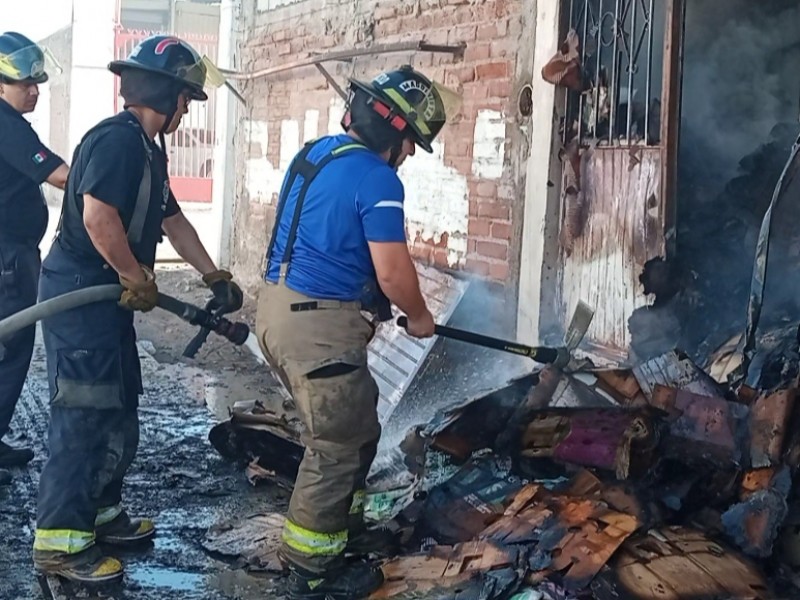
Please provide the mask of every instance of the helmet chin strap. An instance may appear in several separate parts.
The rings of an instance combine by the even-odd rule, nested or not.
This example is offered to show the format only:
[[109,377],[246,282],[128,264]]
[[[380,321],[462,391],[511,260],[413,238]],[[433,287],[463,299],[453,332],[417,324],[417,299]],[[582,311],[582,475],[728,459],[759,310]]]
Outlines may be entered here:
[[397,168],[397,162],[402,152],[402,140],[401,143],[392,147],[390,150],[390,154],[388,162],[389,166],[396,170]]

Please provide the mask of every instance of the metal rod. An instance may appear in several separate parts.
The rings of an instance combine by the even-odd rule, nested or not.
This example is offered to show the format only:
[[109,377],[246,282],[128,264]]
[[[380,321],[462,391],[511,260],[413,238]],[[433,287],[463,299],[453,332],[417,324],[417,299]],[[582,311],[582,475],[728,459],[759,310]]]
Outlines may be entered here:
[[597,27],[597,41],[596,74],[596,79],[594,107],[594,129],[593,134],[595,139],[599,138],[598,134],[598,130],[600,106],[600,77],[602,65],[601,57],[602,55],[602,34],[603,16],[604,0],[599,0],[599,17]]
[[609,127],[609,144],[613,146],[616,128],[616,117],[619,94],[619,50],[618,46],[619,42],[619,20],[620,4],[621,0],[616,0],[612,34],[613,38],[612,71],[609,83],[609,102],[610,106]]
[[343,100],[347,100],[347,95],[346,93],[325,68],[320,62],[315,64],[316,67],[336,92]]
[[628,91],[627,122],[626,134],[627,142],[631,144],[631,136],[633,109],[633,93],[635,62],[635,50],[633,44],[633,36],[635,35],[637,22],[637,9],[638,3],[633,0],[633,10],[631,16],[631,24],[629,46]]
[[646,83],[645,116],[645,145],[650,145],[650,113],[652,89],[652,70],[654,39],[654,0],[650,0],[649,5],[648,36],[648,49]]
[[[586,64],[586,44],[588,33],[589,0],[584,0],[584,25],[583,36],[581,46],[581,68]],[[583,122],[584,110],[586,99],[585,95],[582,92],[579,97],[578,118],[578,129],[577,134],[579,142],[583,136]],[[595,86],[597,81],[595,77]]]
[[398,52],[412,52],[416,51],[438,53],[448,53],[458,57],[463,54],[466,45],[462,43],[457,45],[441,45],[429,44],[421,41],[378,44],[365,48],[360,48],[326,53],[251,72],[240,72],[223,69],[218,69],[230,79],[247,81],[329,61],[344,60],[362,56],[375,55]]

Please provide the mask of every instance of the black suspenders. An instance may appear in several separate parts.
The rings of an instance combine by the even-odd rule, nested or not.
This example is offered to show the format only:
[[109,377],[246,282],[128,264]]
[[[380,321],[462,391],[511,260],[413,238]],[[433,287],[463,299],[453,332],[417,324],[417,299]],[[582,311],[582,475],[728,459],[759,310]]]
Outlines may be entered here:
[[276,239],[277,233],[286,203],[298,175],[303,176],[303,182],[301,186],[292,218],[284,252],[281,261],[279,278],[286,276],[292,255],[300,219],[306,195],[312,182],[323,168],[331,161],[353,151],[368,149],[362,144],[355,142],[345,144],[334,149],[315,164],[307,160],[307,156],[317,142],[308,142],[291,163],[287,181],[278,203],[272,235],[267,250],[267,273],[270,268],[270,260]]

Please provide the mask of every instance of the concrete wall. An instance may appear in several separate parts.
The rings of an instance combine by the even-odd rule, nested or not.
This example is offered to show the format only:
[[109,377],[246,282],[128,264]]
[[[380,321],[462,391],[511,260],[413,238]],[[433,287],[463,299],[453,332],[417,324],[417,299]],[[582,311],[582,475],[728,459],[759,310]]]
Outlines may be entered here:
[[[519,88],[530,81],[534,0],[420,0],[404,2],[389,0],[250,0],[250,27],[242,53],[242,70],[251,71],[286,63],[313,53],[416,40],[439,44],[466,44],[463,58],[423,52],[387,54],[357,58],[348,63],[327,63],[330,71],[343,87],[348,76],[368,79],[378,72],[408,63],[463,94],[463,105],[458,117],[443,130],[431,156],[419,151],[400,171],[407,192],[407,228],[413,255],[438,267],[457,269],[502,282],[516,294],[522,226],[525,163],[530,133],[517,115],[516,96]],[[309,67],[249,82],[244,88],[248,104],[238,125],[236,145],[239,151],[232,259],[238,277],[253,285],[260,277],[280,184],[289,162],[304,140],[323,134],[339,132],[343,103],[316,68]]]
[[70,152],[76,147],[86,132],[102,119],[114,114],[114,76],[107,68],[108,63],[114,59],[114,31],[116,19],[116,4],[107,0],[73,0],[72,49],[72,58],[70,84],[69,138]]
[[69,140],[69,125],[72,59],[72,27],[66,27],[42,40],[41,44],[50,50],[60,65],[62,73],[51,72],[49,82],[46,84],[49,96],[48,146],[68,162],[71,160],[71,148]]

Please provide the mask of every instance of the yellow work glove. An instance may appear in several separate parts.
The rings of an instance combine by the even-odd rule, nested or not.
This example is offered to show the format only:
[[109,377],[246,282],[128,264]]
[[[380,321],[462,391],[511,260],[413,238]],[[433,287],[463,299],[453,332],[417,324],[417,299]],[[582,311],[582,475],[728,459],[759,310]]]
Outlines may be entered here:
[[122,307],[135,311],[147,312],[153,309],[157,305],[158,295],[158,290],[155,281],[155,275],[153,271],[144,265],[140,265],[144,273],[146,278],[144,282],[135,282],[127,279],[122,276],[119,278],[121,285],[125,288],[121,296],[119,303]]
[[239,310],[243,304],[243,294],[241,289],[236,283],[232,281],[233,276],[229,271],[223,270],[218,270],[205,274],[202,278],[204,282],[211,290],[214,295],[213,302],[211,306],[212,310],[216,310],[222,308],[222,312],[227,313],[233,312]]

